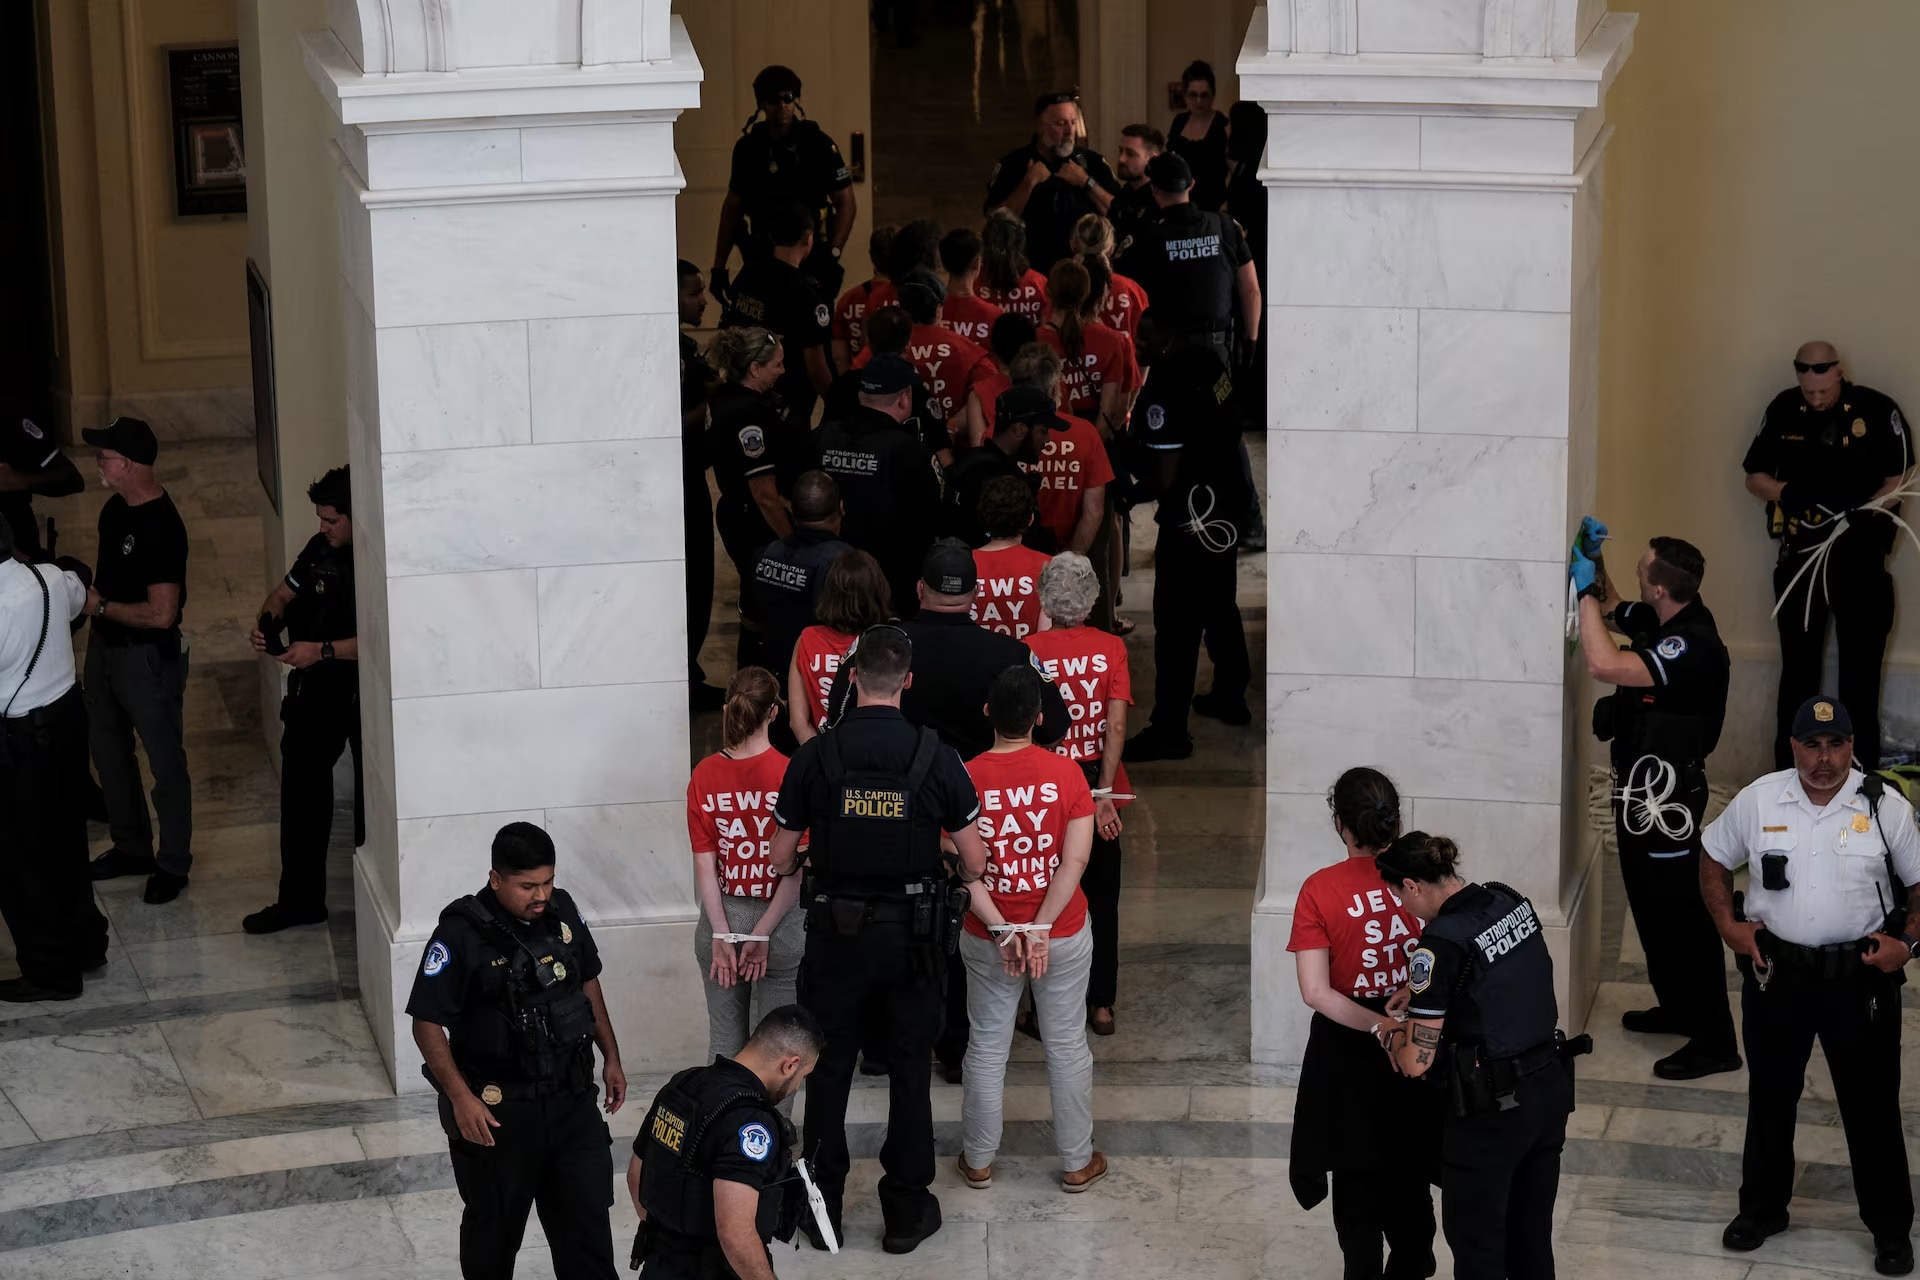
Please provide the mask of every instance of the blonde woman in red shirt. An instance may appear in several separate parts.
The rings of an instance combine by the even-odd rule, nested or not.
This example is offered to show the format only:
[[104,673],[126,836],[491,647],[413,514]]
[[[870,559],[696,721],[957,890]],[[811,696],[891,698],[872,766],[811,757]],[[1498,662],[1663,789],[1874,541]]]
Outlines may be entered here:
[[1095,300],[1087,267],[1067,259],[1054,265],[1048,281],[1049,322],[1038,330],[1038,337],[1062,358],[1060,392],[1065,412],[1094,422],[1103,440],[1111,437],[1124,424],[1130,396],[1140,378],[1130,339],[1091,316]]
[[1148,309],[1149,299],[1144,288],[1131,278],[1112,270],[1115,247],[1114,231],[1107,219],[1097,214],[1087,214],[1080,218],[1073,230],[1070,243],[1075,258],[1091,270],[1095,261],[1104,264],[1112,275],[1105,296],[1096,298],[1095,317],[1126,335],[1130,341],[1136,340],[1139,318]]
[[736,672],[727,690],[722,723],[723,749],[696,764],[687,788],[687,817],[701,916],[695,931],[695,951],[704,970],[711,1053],[732,1058],[747,1041],[753,1023],[767,1011],[794,1002],[798,969],[804,948],[803,913],[791,910],[799,898],[799,877],[776,877],[768,859],[775,828],[773,815],[788,758],[769,744],[769,729],[782,712],[778,688],[770,671],[750,666]]

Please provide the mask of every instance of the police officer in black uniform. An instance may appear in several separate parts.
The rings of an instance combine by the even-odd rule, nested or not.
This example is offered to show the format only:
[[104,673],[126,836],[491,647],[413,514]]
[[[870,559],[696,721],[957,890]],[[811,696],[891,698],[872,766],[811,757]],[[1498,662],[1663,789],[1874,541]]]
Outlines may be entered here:
[[1442,1220],[1458,1280],[1533,1280],[1554,1275],[1551,1222],[1567,1119],[1574,1102],[1570,1058],[1591,1048],[1586,1036],[1567,1043],[1558,1033],[1551,958],[1532,903],[1504,884],[1467,884],[1455,873],[1460,851],[1450,839],[1415,832],[1402,836],[1375,858],[1381,878],[1425,927],[1409,965],[1409,983],[1392,997],[1376,1033],[1400,1073],[1417,1077],[1434,1072],[1449,1092],[1443,1131]]
[[[1884,565],[1897,531],[1888,516],[1855,508],[1895,489],[1914,458],[1906,424],[1898,405],[1884,394],[1845,380],[1836,350],[1827,342],[1802,345],[1793,360],[1799,384],[1772,399],[1742,463],[1748,491],[1765,502],[1770,534],[1781,542],[1773,583],[1782,661],[1777,703],[1776,768],[1791,765],[1790,728],[1794,712],[1820,685],[1828,617],[1833,617],[1838,645],[1838,694],[1856,719],[1856,757],[1868,772],[1880,763],[1879,701],[1882,664],[1895,610],[1893,583]],[[1833,542],[1825,563],[1803,573],[1814,550],[1829,540],[1841,515],[1847,514],[1847,528]]]
[[242,919],[245,932],[271,934],[289,927],[326,922],[326,858],[333,813],[333,767],[343,750],[351,750],[354,772],[355,845],[364,843],[356,618],[349,467],[329,470],[307,490],[321,527],[262,606],[260,623],[250,635],[251,646],[291,669],[281,708],[281,876],[276,902]]
[[[1718,936],[1699,892],[1700,835],[1708,794],[1704,761],[1718,743],[1728,695],[1730,662],[1712,615],[1698,595],[1705,561],[1698,549],[1679,538],[1655,537],[1637,563],[1638,600],[1620,599],[1602,564],[1583,555],[1576,562],[1580,602],[1580,641],[1589,674],[1615,690],[1594,707],[1594,733],[1611,744],[1614,822],[1622,873],[1658,1007],[1625,1012],[1621,1023],[1630,1032],[1686,1035],[1686,1046],[1655,1063],[1656,1076],[1683,1081],[1740,1067]],[[1598,550],[1606,528],[1589,516],[1583,524],[1583,549]],[[1608,626],[1629,638],[1628,647],[1615,648]]]
[[769,668],[783,684],[794,647],[802,630],[816,622],[815,606],[828,567],[851,546],[840,537],[843,514],[842,498],[832,477],[818,470],[804,473],[796,480],[790,499],[794,526],[789,534],[768,544],[755,565],[752,589],[756,596],[755,609],[765,628],[765,649]]
[[686,559],[685,580],[690,706],[695,711],[718,709],[724,702],[724,692],[708,684],[699,657],[709,629],[714,589],[714,511],[706,476],[708,465],[706,438],[709,393],[719,377],[685,327],[700,327],[709,307],[704,277],[689,260],[677,260],[679,324],[684,328],[679,334],[681,441],[681,470],[683,485],[683,530]]
[[598,978],[602,966],[593,938],[569,895],[554,886],[555,849],[548,833],[528,822],[513,822],[494,836],[487,887],[446,907],[427,946],[407,1006],[426,1077],[439,1093],[439,1119],[449,1141],[454,1177],[465,1207],[460,1230],[461,1269],[465,1280],[510,1280],[530,1209],[537,1206],[559,1280],[614,1280],[610,1217],[612,1188],[611,1133],[595,1106],[593,1049],[602,1051],[606,1114],[616,1113],[625,1098],[626,1080]]
[[1121,185],[1103,156],[1080,143],[1082,131],[1077,95],[1069,91],[1044,94],[1034,104],[1034,132],[1028,143],[1002,157],[990,176],[983,214],[1002,207],[1022,217],[1027,229],[1027,252],[1032,268],[1046,275],[1056,261],[1069,255],[1073,225],[1087,213],[1106,214]]
[[775,385],[796,423],[809,424],[818,398],[834,381],[829,349],[831,338],[831,295],[821,295],[803,272],[813,241],[812,223],[804,210],[791,205],[773,207],[763,220],[771,246],[770,253],[747,264],[734,282],[720,327],[761,326],[781,337],[786,370]]
[[43,546],[40,527],[31,502],[35,496],[64,497],[81,492],[86,485],[76,466],[32,419],[25,416],[15,419],[10,415],[0,422],[0,516],[11,528],[16,554],[24,554],[31,563],[49,560],[53,549]]
[[1238,307],[1237,335],[1243,352],[1257,344],[1262,315],[1260,286],[1252,255],[1236,223],[1225,214],[1205,212],[1190,202],[1193,175],[1183,157],[1169,151],[1151,159],[1146,170],[1160,217],[1142,227],[1114,267],[1143,285],[1162,327],[1176,337],[1211,343],[1231,365]]
[[942,991],[966,898],[951,894],[941,852],[941,831],[950,831],[964,880],[976,880],[985,870],[986,851],[974,827],[978,798],[958,755],[927,728],[916,728],[901,712],[901,694],[913,682],[914,646],[902,628],[886,625],[868,629],[849,656],[858,703],[832,730],[801,745],[788,766],[777,806],[771,865],[782,876],[798,871],[800,835],[808,832],[810,875],[801,897],[807,908],[806,950],[800,974],[801,1001],[821,1020],[828,1043],[808,1092],[805,1147],[837,1234],[849,1161],[844,1125],[850,1083],[871,1015],[886,1023],[891,1106],[879,1190],[887,1253],[909,1253],[941,1226],[940,1203],[930,1190],[935,1170],[930,1095],[930,1054],[942,1022]]
[[814,437],[816,465],[836,481],[846,511],[841,531],[847,543],[873,555],[887,576],[896,612],[910,617],[915,599],[913,587],[922,557],[931,541],[942,492],[939,466],[907,426],[913,398],[920,385],[911,365],[896,355],[879,355],[856,373],[859,387],[856,404],[841,418],[824,422]]
[[[1245,695],[1251,681],[1251,665],[1237,599],[1237,548],[1248,525],[1256,497],[1238,460],[1239,433],[1231,414],[1232,380],[1213,346],[1188,339],[1171,346],[1156,303],[1140,320],[1137,343],[1150,370],[1130,421],[1138,442],[1136,501],[1156,500],[1154,615],[1155,697],[1149,725],[1125,745],[1124,759],[1129,762],[1188,758],[1193,748],[1188,726],[1188,708],[1235,726],[1252,722]],[[1203,641],[1214,666],[1211,692],[1194,697],[1199,652]]]
[[732,151],[728,190],[720,212],[711,282],[713,293],[725,300],[730,292],[727,264],[734,246],[741,248],[743,261],[751,264],[772,251],[765,220],[776,207],[797,205],[808,212],[815,238],[804,270],[814,288],[824,299],[836,299],[845,274],[840,259],[858,213],[850,171],[833,140],[804,114],[800,101],[802,86],[799,76],[786,66],[770,65],[754,77],[753,88],[757,109]]
[[[946,532],[972,547],[984,545],[989,539],[976,518],[979,496],[988,481],[1000,475],[1023,479],[1036,493],[1040,478],[1036,469],[1054,431],[1067,429],[1051,394],[1038,386],[1017,383],[995,399],[994,435],[961,457],[946,474],[946,507],[942,524]],[[1033,343],[1023,354],[1037,346],[1036,358],[1048,349]],[[1057,370],[1057,359],[1050,364]]]
[[736,652],[737,666],[766,665],[760,652],[762,628],[754,613],[750,586],[760,551],[770,542],[791,532],[791,519],[785,496],[806,466],[808,427],[795,421],[776,388],[784,366],[779,339],[761,327],[722,329],[709,349],[723,380],[710,391],[707,445],[719,492],[715,524],[741,584],[742,625]]
[[795,1093],[817,1064],[827,1041],[817,1018],[801,1005],[785,1005],[766,1013],[736,1058],[716,1057],[712,1063],[676,1074],[653,1100],[634,1140],[627,1175],[629,1193],[642,1220],[633,1255],[649,1280],[774,1280],[766,1244],[769,1239],[789,1240],[807,1210],[804,1183],[794,1167],[799,1144],[777,1105]]
[[953,434],[936,401],[930,398],[925,382],[907,357],[914,322],[903,307],[896,304],[881,307],[867,316],[864,340],[870,353],[867,366],[840,371],[825,397],[820,431],[833,421],[847,419],[859,404],[863,385],[872,379],[869,370],[883,355],[897,358],[913,375],[909,408],[901,424],[921,446],[926,455],[939,458],[943,465],[952,460]]

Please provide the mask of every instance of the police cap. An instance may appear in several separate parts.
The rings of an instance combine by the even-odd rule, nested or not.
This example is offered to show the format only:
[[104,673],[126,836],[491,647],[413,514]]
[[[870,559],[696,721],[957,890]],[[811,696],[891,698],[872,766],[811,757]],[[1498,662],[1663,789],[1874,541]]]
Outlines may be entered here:
[[932,543],[923,561],[922,579],[930,590],[946,596],[972,595],[977,587],[977,573],[972,551],[961,541],[951,538],[941,538]]
[[763,68],[754,79],[752,86],[756,103],[775,101],[781,94],[787,94],[796,100],[801,95],[802,83],[797,73],[784,65],[774,64]]
[[1845,739],[1852,738],[1854,731],[1850,716],[1844,705],[1837,699],[1825,694],[1816,694],[1801,704],[1793,719],[1791,735],[1795,740],[1804,741],[1817,737],[1831,735]]
[[1146,166],[1146,174],[1154,190],[1169,194],[1182,194],[1193,186],[1193,175],[1187,161],[1176,152],[1166,151],[1152,158]]
[[59,446],[48,437],[47,432],[30,418],[23,416],[16,419],[9,415],[4,419],[0,419],[0,459],[15,469],[39,472],[59,454]]
[[995,404],[995,415],[997,423],[1018,423],[1058,430],[1066,430],[1066,423],[1059,417],[1053,398],[1039,387],[1015,386],[998,395]]
[[859,389],[862,394],[879,396],[893,395],[908,389],[914,384],[917,375],[909,362],[897,355],[878,355],[860,371]]

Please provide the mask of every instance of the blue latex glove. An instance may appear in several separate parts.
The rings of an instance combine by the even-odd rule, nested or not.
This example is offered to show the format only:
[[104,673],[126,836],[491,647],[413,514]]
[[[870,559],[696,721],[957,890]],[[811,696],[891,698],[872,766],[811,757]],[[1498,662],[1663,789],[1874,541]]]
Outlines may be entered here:
[[1601,545],[1610,535],[1608,527],[1593,516],[1583,516],[1577,541],[1577,547],[1580,553],[1589,558],[1597,558],[1601,552]]
[[1597,567],[1593,560],[1576,548],[1570,559],[1570,576],[1576,592],[1583,592],[1594,585],[1597,575]]

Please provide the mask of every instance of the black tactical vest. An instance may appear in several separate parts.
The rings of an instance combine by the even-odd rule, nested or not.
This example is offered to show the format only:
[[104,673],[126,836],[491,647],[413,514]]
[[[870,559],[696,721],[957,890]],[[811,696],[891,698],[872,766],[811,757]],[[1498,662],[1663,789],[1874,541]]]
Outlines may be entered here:
[[887,880],[902,885],[940,872],[939,824],[920,813],[920,791],[942,743],[934,730],[921,727],[912,761],[903,773],[872,769],[848,770],[839,747],[842,730],[828,732],[821,744],[820,764],[828,785],[829,807],[823,850],[817,838],[810,856],[817,875],[829,890],[836,879]]
[[1488,882],[1485,901],[1479,907],[1442,912],[1423,929],[1422,943],[1441,938],[1461,949],[1468,958],[1443,1028],[1446,1042],[1456,1045],[1478,1044],[1483,1061],[1510,1058],[1551,1040],[1558,1020],[1550,955],[1535,911],[1529,900],[1503,884]]
[[701,1153],[704,1140],[723,1123],[744,1125],[757,1116],[772,1141],[776,1134],[779,1147],[767,1186],[763,1188],[756,1216],[756,1230],[763,1242],[771,1238],[791,1239],[797,1218],[792,1211],[793,1189],[805,1190],[790,1172],[797,1149],[796,1135],[762,1091],[727,1079],[709,1065],[687,1069],[674,1076],[656,1097],[642,1131],[641,1201],[656,1231],[666,1233],[665,1248],[684,1243],[718,1243],[711,1172]]
[[571,926],[550,908],[524,936],[493,914],[477,897],[469,895],[452,903],[441,915],[464,918],[505,960],[506,975],[494,1004],[475,1009],[461,1019],[451,1038],[452,1055],[463,1070],[485,1071],[476,1061],[483,1058],[490,1064],[511,1063],[519,1076],[528,1080],[551,1080],[573,1065],[590,1046],[594,1027],[592,1006],[583,989],[581,954],[573,942]]

